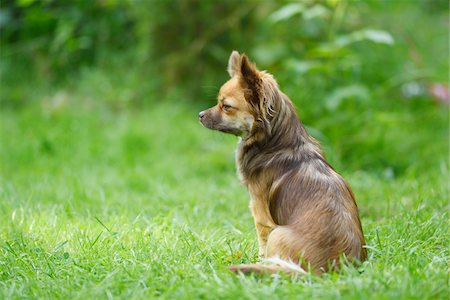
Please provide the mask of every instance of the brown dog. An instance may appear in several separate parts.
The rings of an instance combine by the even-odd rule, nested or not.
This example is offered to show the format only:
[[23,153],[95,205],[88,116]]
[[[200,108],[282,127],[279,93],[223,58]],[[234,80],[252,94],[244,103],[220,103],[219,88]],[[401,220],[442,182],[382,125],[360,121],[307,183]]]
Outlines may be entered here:
[[255,264],[231,266],[232,271],[269,273],[281,271],[289,273],[297,273],[309,268],[316,274],[338,268],[341,254],[349,259],[362,261],[367,258],[365,243],[354,195],[346,182],[327,162],[318,144],[306,131],[296,114],[295,108],[290,100],[278,87],[277,83],[271,75],[263,71],[259,71],[245,56],[233,51],[229,59],[228,70],[231,79],[222,86],[219,93],[217,105],[199,113],[200,122],[207,128],[233,134],[240,137],[236,158],[238,172],[242,181],[248,189],[251,197],[250,206],[254,219],[259,241],[259,254],[271,264]]

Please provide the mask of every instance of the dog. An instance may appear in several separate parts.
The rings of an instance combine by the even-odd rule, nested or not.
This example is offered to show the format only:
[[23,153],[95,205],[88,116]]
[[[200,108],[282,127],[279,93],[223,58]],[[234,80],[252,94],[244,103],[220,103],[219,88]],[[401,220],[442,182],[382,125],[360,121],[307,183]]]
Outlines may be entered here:
[[228,63],[228,72],[231,78],[220,88],[217,105],[199,113],[199,120],[204,127],[239,136],[239,141],[236,156],[237,170],[241,181],[248,189],[250,196],[250,207],[254,220],[259,243],[259,254],[263,259],[263,263],[235,265],[229,269],[236,272],[274,273],[279,272],[297,274],[309,270],[316,275],[333,270],[338,270],[343,262],[367,260],[367,254],[363,232],[354,195],[348,184],[327,162],[318,142],[308,134],[296,113],[293,103],[279,88],[273,76],[265,71],[259,71],[246,55],[233,50]]

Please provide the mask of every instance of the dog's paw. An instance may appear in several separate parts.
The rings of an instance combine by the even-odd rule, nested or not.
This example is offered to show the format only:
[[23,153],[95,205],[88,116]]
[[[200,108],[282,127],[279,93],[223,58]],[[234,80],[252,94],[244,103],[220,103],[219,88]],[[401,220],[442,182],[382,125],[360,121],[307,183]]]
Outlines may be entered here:
[[260,246],[259,248],[258,255],[260,258],[264,258],[266,255],[266,246],[264,245],[265,246]]

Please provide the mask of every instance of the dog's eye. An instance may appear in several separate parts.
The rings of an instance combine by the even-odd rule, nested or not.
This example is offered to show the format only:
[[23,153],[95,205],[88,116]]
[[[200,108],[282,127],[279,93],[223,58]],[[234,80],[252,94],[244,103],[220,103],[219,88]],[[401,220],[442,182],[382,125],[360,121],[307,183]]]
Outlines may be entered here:
[[222,109],[226,111],[232,108],[230,105],[224,104],[222,105]]

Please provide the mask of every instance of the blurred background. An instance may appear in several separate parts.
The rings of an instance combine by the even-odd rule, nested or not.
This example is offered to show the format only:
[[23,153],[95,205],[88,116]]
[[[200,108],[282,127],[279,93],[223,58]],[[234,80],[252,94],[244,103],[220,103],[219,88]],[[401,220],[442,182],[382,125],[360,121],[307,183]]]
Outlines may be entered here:
[[[300,115],[312,135],[321,141],[331,161],[339,167],[351,170],[365,170],[389,178],[404,174],[415,175],[422,172],[440,172],[448,167],[448,110],[449,106],[448,67],[449,43],[448,36],[448,0],[376,1],[307,0],[303,1],[175,0],[120,1],[116,0],[70,0],[64,1],[2,0],[0,10],[1,48],[0,59],[0,102],[4,123],[3,137],[6,141],[20,119],[26,119],[23,126],[28,127],[60,115],[73,119],[78,113],[90,120],[105,114],[147,114],[148,126],[159,127],[162,134],[169,129],[153,120],[157,111],[163,117],[168,111],[182,109],[185,115],[174,126],[182,126],[184,121],[196,122],[196,112],[214,104],[218,88],[227,79],[226,66],[229,55],[233,49],[246,53],[259,67],[274,74],[283,90],[296,104]],[[36,138],[36,147],[16,146],[28,148],[23,157],[58,153],[58,140],[45,133],[28,132],[30,139]],[[15,137],[11,136],[11,143],[4,143],[5,170],[16,168],[19,161],[13,148]],[[148,137],[138,135],[130,142],[129,149],[142,147]],[[64,122],[53,121],[54,126],[64,128]],[[196,132],[204,129],[193,127]]]
[[[291,298],[306,294],[311,298],[448,299],[449,125],[449,0],[306,0],[300,1],[238,0],[0,0],[0,299],[63,299],[105,297],[190,299],[199,298]],[[246,191],[237,178],[234,161],[237,138],[202,128],[198,121],[198,112],[215,104],[219,87],[228,79],[227,62],[232,49],[245,53],[262,69],[273,73],[283,91],[292,99],[308,132],[321,142],[331,165],[348,180],[356,196],[370,257],[362,276],[355,270],[302,284],[297,281],[230,277],[225,266],[257,261],[257,244]]]

